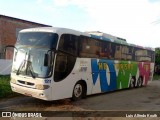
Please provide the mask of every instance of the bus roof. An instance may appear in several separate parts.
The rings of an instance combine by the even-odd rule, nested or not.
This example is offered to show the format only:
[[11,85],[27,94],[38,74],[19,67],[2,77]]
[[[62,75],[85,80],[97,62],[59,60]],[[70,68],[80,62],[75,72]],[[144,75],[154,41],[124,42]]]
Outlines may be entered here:
[[64,34],[73,34],[78,36],[82,35],[83,36],[91,37],[92,38],[104,41],[107,41],[116,43],[125,45],[130,46],[131,46],[144,49],[150,50],[154,51],[154,48],[149,47],[145,47],[141,46],[128,43],[127,43],[126,39],[125,39],[118,37],[105,33],[97,31],[82,32],[75,30],[66,28],[52,27],[38,27],[36,28],[30,28],[21,30],[20,33],[25,32],[47,32],[58,33],[59,35]]
[[86,36],[91,37],[89,34],[82,32],[70,29],[66,28],[51,27],[39,27],[37,28],[30,28],[21,30],[20,32],[51,32],[60,34],[60,35],[65,33],[66,34],[73,34],[78,36],[82,35]]

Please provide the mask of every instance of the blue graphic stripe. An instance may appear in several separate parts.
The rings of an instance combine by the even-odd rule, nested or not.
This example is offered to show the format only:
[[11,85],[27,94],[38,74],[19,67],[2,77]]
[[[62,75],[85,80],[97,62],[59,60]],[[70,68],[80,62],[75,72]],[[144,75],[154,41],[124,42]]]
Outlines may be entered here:
[[[114,65],[114,62],[111,60],[99,60],[99,62],[101,66],[102,67],[98,67],[97,60],[98,59],[91,59],[91,63],[92,71],[93,75],[92,73],[93,84],[95,85],[95,84],[97,80],[99,74],[100,76],[100,82],[101,92],[105,92],[109,91],[116,90],[116,73]],[[109,72],[110,74],[110,86],[108,83],[106,73]],[[105,64],[107,64],[109,69],[110,70],[107,70]]]
[[92,73],[93,84],[95,85],[96,82],[98,77],[99,72],[97,64],[97,60],[96,59],[92,59],[91,61]]

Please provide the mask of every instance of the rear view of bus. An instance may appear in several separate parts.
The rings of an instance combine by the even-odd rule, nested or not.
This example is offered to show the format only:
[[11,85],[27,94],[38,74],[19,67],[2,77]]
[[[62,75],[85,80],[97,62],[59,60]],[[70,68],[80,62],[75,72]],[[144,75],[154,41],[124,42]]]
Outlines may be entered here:
[[14,53],[12,70],[11,75],[11,82],[10,82],[12,90],[19,93],[24,94],[28,96],[32,96],[38,98],[46,100],[51,100],[52,96],[51,97],[52,85],[51,87],[52,81],[53,80],[49,79],[52,76],[53,66],[54,61],[52,61],[54,54],[53,50],[57,48],[56,47],[58,39],[58,34],[54,33],[53,30],[37,29],[27,29],[25,30],[20,31],[19,36],[16,43]]

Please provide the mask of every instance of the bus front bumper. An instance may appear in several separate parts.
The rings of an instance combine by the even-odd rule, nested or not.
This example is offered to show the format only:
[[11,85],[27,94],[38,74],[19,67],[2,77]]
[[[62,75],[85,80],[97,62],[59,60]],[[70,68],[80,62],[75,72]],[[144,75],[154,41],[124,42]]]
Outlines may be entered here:
[[51,92],[51,88],[49,88],[45,90],[41,90],[30,88],[23,86],[18,85],[10,82],[11,88],[13,92],[18,92],[16,93],[24,94],[24,95],[33,97],[44,100],[51,101],[52,99]]

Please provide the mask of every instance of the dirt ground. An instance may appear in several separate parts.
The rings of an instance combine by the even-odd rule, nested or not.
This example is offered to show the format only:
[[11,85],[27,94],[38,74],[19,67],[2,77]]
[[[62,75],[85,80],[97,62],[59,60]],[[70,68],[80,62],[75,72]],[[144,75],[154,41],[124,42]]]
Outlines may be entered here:
[[[29,97],[23,96],[7,99],[0,100],[0,111],[81,111],[87,114],[90,114],[86,112],[89,111],[112,111],[112,117],[115,117],[113,118],[105,118],[108,116],[100,116],[96,118],[92,115],[88,117],[83,118],[84,119],[89,120],[95,119],[96,120],[100,120],[105,119],[110,120],[114,119],[119,120],[125,120],[128,118],[114,118],[119,114],[115,112],[126,111],[126,113],[129,117],[128,111],[152,111],[153,114],[154,112],[155,111],[159,111],[158,114],[159,116],[160,112],[160,80],[156,80],[151,82],[148,86],[140,88],[132,89],[121,90],[119,91],[102,94],[95,95],[89,96],[85,99],[80,100],[76,102],[73,102],[69,100],[71,99],[66,99],[57,101],[53,101],[49,102],[50,101],[45,101]],[[149,120],[154,119],[160,120],[160,118],[152,118],[157,116],[150,117],[146,117],[140,116],[142,117],[135,118],[140,120],[145,119]],[[65,119],[79,120],[83,119],[81,118],[81,117],[68,117]],[[63,115],[59,115],[57,119],[62,119]],[[49,120],[52,118],[41,118],[45,120]],[[130,116],[130,120],[135,119]],[[92,113],[91,114],[95,114],[96,113]],[[82,117],[84,117],[83,114]]]

